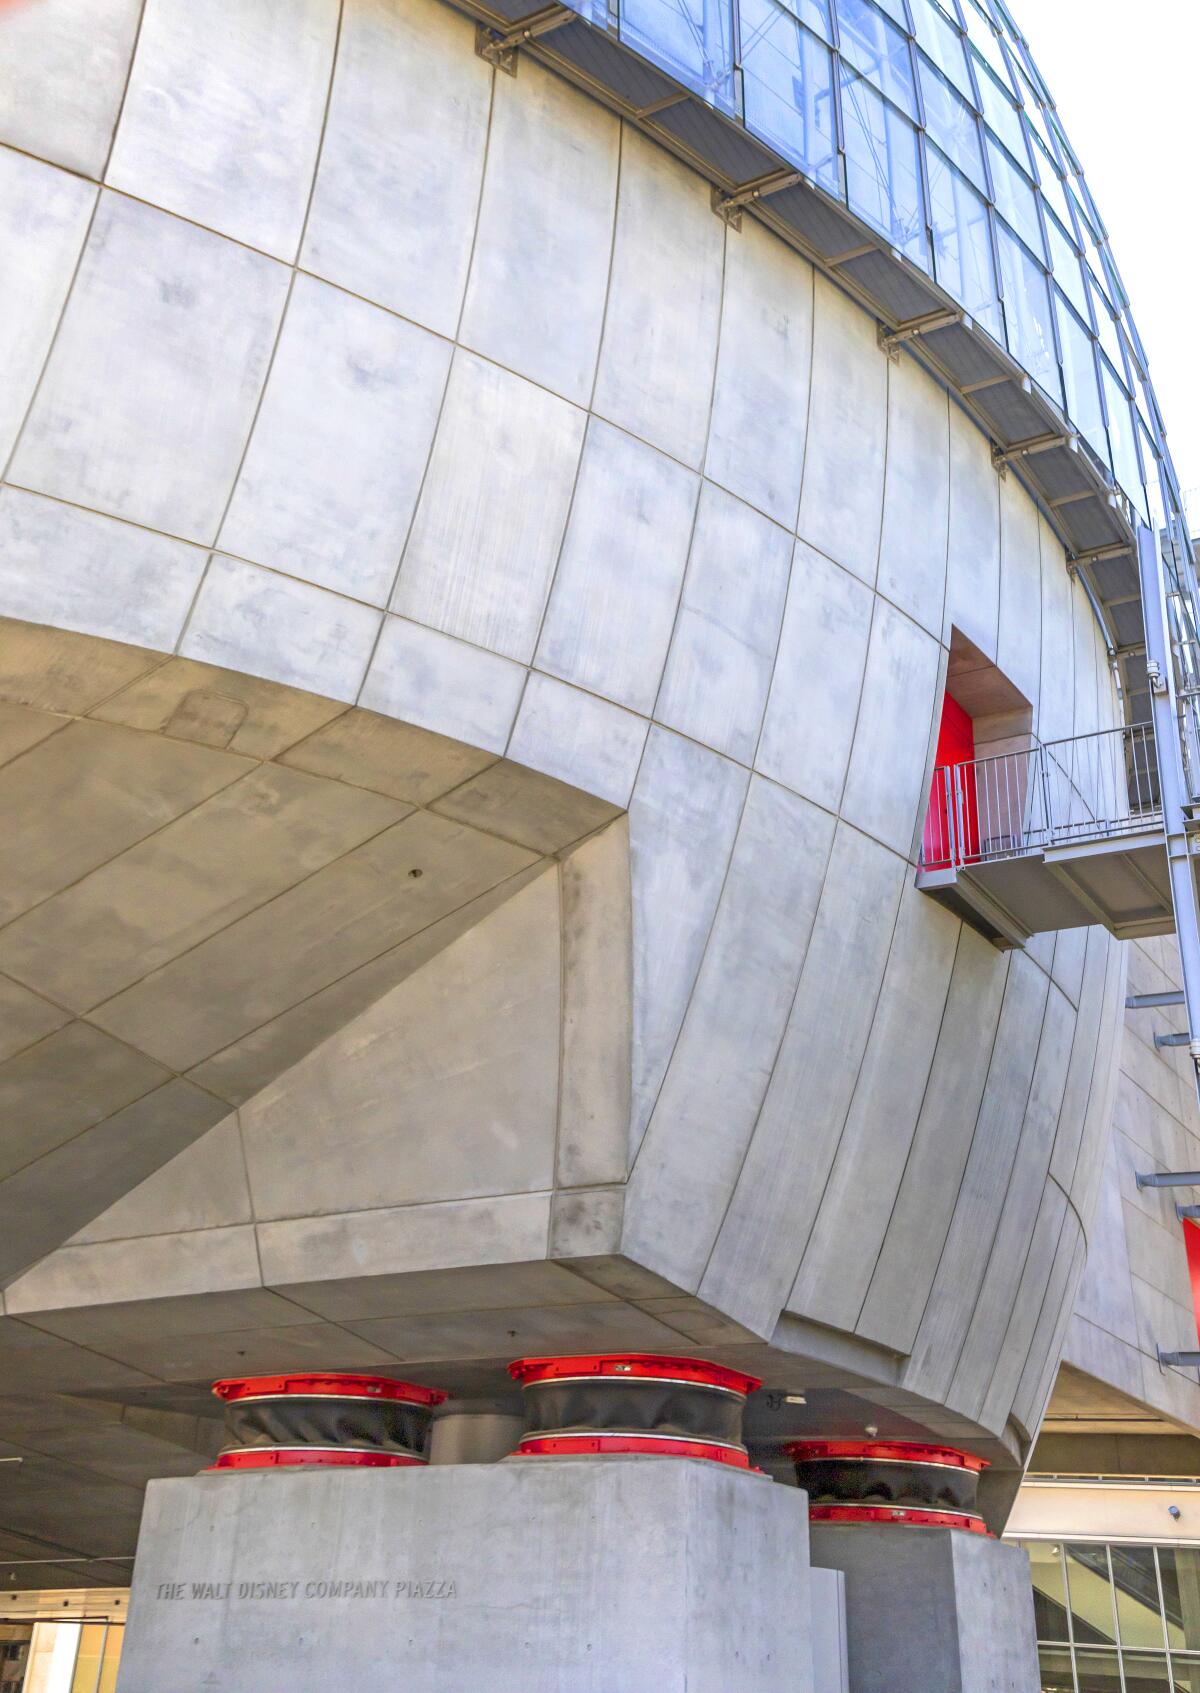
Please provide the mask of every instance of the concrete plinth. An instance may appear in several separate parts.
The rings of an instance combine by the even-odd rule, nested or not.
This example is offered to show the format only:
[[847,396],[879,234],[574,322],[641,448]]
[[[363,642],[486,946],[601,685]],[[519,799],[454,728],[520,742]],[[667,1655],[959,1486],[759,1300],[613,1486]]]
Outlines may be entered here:
[[843,1570],[846,1582],[846,1620],[850,1685],[855,1693],[1037,1693],[1040,1688],[1028,1559],[1023,1550],[980,1535],[950,1529],[861,1524],[842,1526],[811,1525],[811,1554],[813,1565]]
[[151,1483],[140,1535],[119,1693],[327,1693],[331,1687],[430,1693],[800,1693],[812,1693],[806,1497],[753,1475],[703,1461],[610,1458],[375,1470],[308,1469],[217,1474]]

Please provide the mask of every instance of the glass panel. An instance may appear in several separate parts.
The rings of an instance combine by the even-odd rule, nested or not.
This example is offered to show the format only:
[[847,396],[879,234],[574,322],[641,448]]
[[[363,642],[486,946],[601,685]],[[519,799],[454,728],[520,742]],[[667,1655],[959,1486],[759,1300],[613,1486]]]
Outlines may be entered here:
[[[903,0],[878,0],[881,6],[903,30],[907,31],[908,25]],[[839,14],[841,9],[839,0]]]
[[963,0],[963,12],[969,37],[980,54],[992,68],[1005,86],[1009,84],[1009,71],[1001,48],[998,34],[971,0]]
[[1061,348],[1068,415],[1104,462],[1108,461],[1108,447],[1100,401],[1093,339],[1084,325],[1073,313],[1062,295],[1056,292],[1055,298]]
[[1021,366],[1060,404],[1061,390],[1050,316],[1050,302],[1046,275],[1011,233],[1001,223],[997,231],[1003,295],[1009,347]]
[[1025,1549],[1030,1557],[1037,1639],[1043,1642],[1066,1642],[1069,1638],[1067,1625],[1066,1588],[1061,1549],[1058,1545],[1041,1542],[1025,1542]]
[[97,1693],[106,1629],[104,1623],[88,1623],[81,1628],[79,1644],[74,1673],[70,1685],[70,1693]]
[[848,199],[851,209],[887,234],[894,244],[923,267],[928,266],[928,257],[915,128],[865,81],[842,70],[842,106]]
[[1200,1653],[1200,1548],[1159,1548],[1159,1558],[1163,1598],[1170,1648]]
[[997,209],[1037,256],[1043,255],[1043,245],[1035,191],[1026,177],[1016,167],[992,137],[988,136],[987,147]]
[[1039,1687],[1042,1693],[1075,1693],[1075,1684],[1071,1666],[1070,1649],[1041,1646],[1038,1653],[1040,1674]]
[[1025,132],[1019,108],[984,67],[979,66],[977,78],[983,115],[986,121],[1013,155],[1022,161],[1025,157]]
[[1101,378],[1108,417],[1109,435],[1114,473],[1121,487],[1128,497],[1140,506],[1145,504],[1133,431],[1132,414],[1128,400],[1106,359],[1100,358]]
[[1171,1693],[1171,1682],[1165,1654],[1153,1654],[1145,1652],[1123,1652],[1123,1661],[1126,1693]]
[[1142,1648],[1152,1651],[1164,1651],[1166,1645],[1159,1599],[1158,1583],[1153,1548],[1148,1546],[1115,1544],[1110,1546],[1111,1568],[1117,1604],[1119,1637],[1123,1648]]
[[832,41],[829,0],[783,0],[786,9],[793,13],[798,19],[816,32],[827,42]]
[[927,134],[951,160],[982,191],[986,191],[979,123],[974,111],[922,57],[919,64]]
[[749,130],[775,147],[833,194],[841,195],[835,142],[832,61],[828,49],[773,0],[740,0],[745,121]]
[[1077,1644],[1115,1643],[1115,1619],[1106,1545],[1068,1544],[1066,1550],[1069,1593],[1074,1637]]
[[1049,154],[1034,137],[1033,145],[1033,158],[1043,194],[1068,235],[1074,240],[1074,227],[1071,217],[1069,203],[1063,181]]
[[839,0],[838,7],[840,49],[842,56],[912,117],[916,117],[916,103],[910,52],[907,38],[865,0]]
[[911,0],[916,41],[942,73],[970,100],[975,100],[967,64],[966,53],[962,35],[949,21],[933,0]]
[[1173,1652],[1171,1656],[1171,1662],[1173,1693],[1200,1693],[1200,1658],[1194,1659],[1184,1658]]
[[1118,1654],[1114,1651],[1107,1652],[1090,1649],[1076,1649],[1077,1682],[1079,1693],[1121,1693],[1122,1686],[1118,1662]]
[[926,154],[929,175],[936,277],[943,287],[998,340],[1003,340],[987,214],[986,203],[951,166],[936,148],[927,144]]
[[1085,323],[1090,323],[1088,299],[1079,258],[1075,248],[1065,235],[1054,217],[1048,211],[1044,221],[1052,269],[1055,278]]
[[731,0],[621,0],[620,38],[658,64],[711,103],[732,114],[734,106]]
[[1120,341],[1114,316],[1103,291],[1089,266],[1088,273],[1100,344],[1117,369],[1122,369]]

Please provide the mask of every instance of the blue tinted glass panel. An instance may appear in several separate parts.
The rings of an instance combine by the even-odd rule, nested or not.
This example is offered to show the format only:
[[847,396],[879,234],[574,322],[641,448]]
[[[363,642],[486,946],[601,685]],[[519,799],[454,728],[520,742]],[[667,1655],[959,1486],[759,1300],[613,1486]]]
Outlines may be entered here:
[[997,233],[1007,334],[1009,349],[1027,373],[1061,405],[1062,399],[1051,321],[1048,283],[1045,273],[1004,225],[998,225]]
[[1074,227],[1071,217],[1069,202],[1063,181],[1048,154],[1034,138],[1032,152],[1043,195],[1066,231],[1071,235]]
[[1003,337],[985,201],[931,144],[926,149],[929,178],[936,280],[999,342]]
[[911,0],[916,41],[942,73],[969,99],[974,99],[962,35],[949,21],[934,0]]
[[1000,45],[999,36],[971,0],[963,0],[963,11],[969,37],[979,53],[993,69],[1006,88],[1010,81],[1009,70]]
[[732,0],[621,0],[620,37],[625,43],[659,65],[712,104],[730,113],[734,111],[734,90],[732,36]]
[[842,106],[848,201],[852,210],[886,234],[897,248],[923,267],[929,267],[915,128],[893,107],[885,101],[869,83],[842,70]]
[[[882,9],[887,12],[900,27],[907,31],[908,25],[904,7],[903,0],[879,0]],[[838,0],[839,16],[841,11],[840,0]]]
[[1087,296],[1084,284],[1081,263],[1073,244],[1069,241],[1052,215],[1047,214],[1045,221],[1052,270],[1055,278],[1080,316],[1085,322],[1089,321]]
[[1101,408],[1093,338],[1060,293],[1055,295],[1068,415],[1103,461],[1108,457],[1103,413]]
[[836,149],[831,55],[826,47],[773,0],[741,0],[740,11],[745,119],[747,129],[771,145],[836,196],[841,196]]
[[843,57],[911,116],[917,115],[910,51],[907,38],[865,0],[839,0],[838,7],[840,51]]
[[786,9],[821,36],[827,42],[832,40],[829,0],[783,0]]
[[1144,494],[1140,485],[1141,477],[1135,442],[1132,410],[1123,388],[1105,359],[1101,358],[1100,367],[1108,424],[1114,474],[1126,495],[1141,507],[1145,505]]
[[922,57],[919,62],[926,131],[931,139],[979,189],[986,191],[979,122],[973,110]]
[[990,135],[987,143],[996,207],[1036,255],[1042,255],[1043,247],[1035,191],[1026,177],[1011,161]]
[[1113,312],[1102,287],[1089,266],[1088,274],[1096,320],[1097,331],[1102,348],[1109,358],[1118,369],[1122,368],[1120,341]]
[[983,113],[986,121],[1016,158],[1025,160],[1025,130],[1018,107],[988,72],[980,65],[977,76]]

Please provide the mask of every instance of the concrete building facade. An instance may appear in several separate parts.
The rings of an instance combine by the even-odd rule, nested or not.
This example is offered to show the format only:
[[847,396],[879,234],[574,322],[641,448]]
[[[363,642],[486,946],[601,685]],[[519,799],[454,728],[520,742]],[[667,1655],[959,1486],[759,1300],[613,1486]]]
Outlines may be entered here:
[[[1001,1531],[1063,1358],[1173,1427],[1200,1427],[1196,1371],[1161,1371],[1156,1348],[1195,1331],[1170,1195],[1130,1192],[1130,1161],[1177,1168],[1196,1126],[1185,1055],[1120,1041],[1125,995],[1172,975],[1168,941],[1122,942],[1101,925],[1047,931],[1004,949],[916,884],[946,696],[973,718],[978,754],[1117,730],[1134,687],[1047,499],[906,341],[887,346],[858,289],[753,217],[718,215],[711,177],[609,102],[438,0],[29,0],[0,10],[0,463],[0,1219],[0,1443],[0,1542],[13,1588],[126,1581],[147,1479],[193,1474],[214,1451],[213,1377],[330,1369],[402,1376],[449,1392],[448,1412],[515,1415],[507,1363],[529,1354],[694,1353],[763,1378],[747,1420],[760,1439],[861,1433],[948,1445],[987,1459],[983,1516]],[[1112,1246],[1122,1227],[1136,1310]]]

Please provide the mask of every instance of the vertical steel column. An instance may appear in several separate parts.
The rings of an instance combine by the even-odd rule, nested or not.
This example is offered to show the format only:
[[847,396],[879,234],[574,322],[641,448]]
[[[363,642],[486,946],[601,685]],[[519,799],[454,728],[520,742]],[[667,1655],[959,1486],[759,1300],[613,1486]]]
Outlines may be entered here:
[[1148,661],[1159,670],[1157,682],[1151,673],[1151,696],[1164,830],[1190,1037],[1189,1051],[1197,1068],[1197,1094],[1200,1099],[1200,906],[1184,808],[1187,797],[1173,655],[1170,649],[1164,580],[1156,536],[1146,525],[1137,525],[1137,548]]

